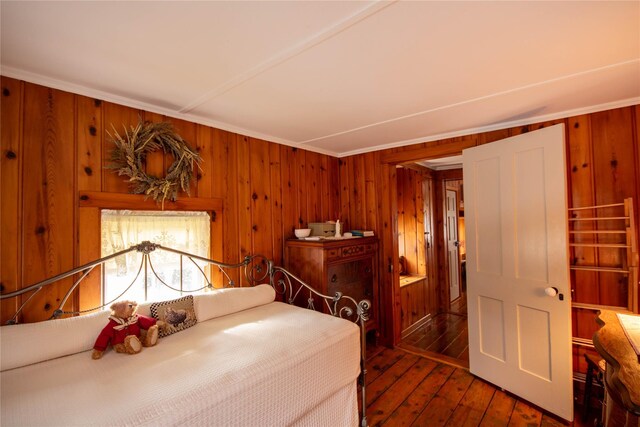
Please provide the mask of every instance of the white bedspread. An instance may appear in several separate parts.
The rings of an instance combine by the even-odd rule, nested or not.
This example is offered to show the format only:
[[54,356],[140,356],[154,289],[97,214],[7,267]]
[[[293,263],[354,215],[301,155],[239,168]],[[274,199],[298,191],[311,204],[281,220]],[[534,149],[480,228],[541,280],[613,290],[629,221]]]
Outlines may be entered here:
[[162,339],[156,347],[143,349],[141,354],[131,356],[107,352],[101,360],[91,360],[90,351],[7,371],[1,373],[1,426],[139,425],[278,426],[307,423],[315,418],[314,411],[328,400],[335,401],[335,396],[350,396],[349,402],[333,407],[335,423],[357,425],[356,382],[359,371],[359,332],[356,325],[345,320],[276,302],[200,323],[189,329]]

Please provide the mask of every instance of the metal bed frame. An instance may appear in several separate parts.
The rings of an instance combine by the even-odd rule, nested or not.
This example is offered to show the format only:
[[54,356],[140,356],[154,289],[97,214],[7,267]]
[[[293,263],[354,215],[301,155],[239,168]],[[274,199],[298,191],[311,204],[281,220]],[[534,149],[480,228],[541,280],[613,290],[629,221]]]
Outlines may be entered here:
[[[16,291],[0,295],[0,300],[14,298],[32,292],[20,306],[12,318],[5,323],[9,325],[17,324],[20,314],[34,296],[45,287],[56,284],[60,280],[79,275],[66,292],[59,305],[49,320],[59,318],[64,315],[79,315],[105,308],[125,295],[142,275],[146,295],[149,277],[154,276],[163,285],[176,292],[185,293],[192,293],[215,289],[205,272],[195,261],[200,261],[208,264],[219,270],[226,281],[222,287],[227,288],[236,286],[228,272],[241,269],[250,286],[268,282],[286,303],[300,305],[301,299],[306,304],[306,308],[316,310],[315,302],[318,298],[328,314],[346,319],[358,324],[360,331],[360,357],[361,373],[359,379],[361,390],[361,427],[367,427],[366,409],[366,325],[372,303],[368,300],[357,301],[351,297],[338,292],[332,296],[322,294],[296,276],[285,269],[275,265],[272,261],[261,255],[247,255],[242,262],[234,264],[225,263],[195,255],[147,241],[143,242],[126,249],[75,268]],[[140,265],[134,279],[120,295],[108,302],[103,301],[99,306],[88,309],[75,311],[65,311],[64,307],[73,293],[96,266],[105,264],[106,262],[134,251],[142,254]],[[171,252],[180,256],[180,290],[168,284],[156,273],[150,256],[156,250]],[[205,281],[206,285],[196,290],[183,290],[183,268],[185,259],[197,267]]]

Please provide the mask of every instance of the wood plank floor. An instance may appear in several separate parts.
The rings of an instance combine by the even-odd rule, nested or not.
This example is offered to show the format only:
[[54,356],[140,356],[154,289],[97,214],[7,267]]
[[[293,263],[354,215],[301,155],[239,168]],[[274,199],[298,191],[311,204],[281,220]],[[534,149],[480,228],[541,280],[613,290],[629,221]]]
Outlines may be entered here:
[[375,347],[369,349],[366,380],[367,388],[366,404],[369,426],[550,426],[558,426],[566,424],[519,399],[470,374],[468,370],[433,360],[420,355],[410,353],[399,348],[394,349]]
[[449,312],[436,314],[423,325],[402,340],[400,347],[409,351],[433,357],[444,356],[443,359],[462,367],[468,367],[469,360],[467,311],[466,306],[466,298],[464,294],[450,305]]

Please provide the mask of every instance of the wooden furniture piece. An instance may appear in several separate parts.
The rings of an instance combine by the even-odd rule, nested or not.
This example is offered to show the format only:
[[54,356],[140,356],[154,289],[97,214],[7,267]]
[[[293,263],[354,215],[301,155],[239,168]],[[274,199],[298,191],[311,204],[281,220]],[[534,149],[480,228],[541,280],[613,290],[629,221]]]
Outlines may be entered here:
[[594,347],[607,363],[605,373],[605,401],[603,407],[603,426],[611,426],[640,427],[640,363],[634,350],[624,332],[615,311],[609,310],[602,310],[596,319],[597,323],[602,326],[593,336]]
[[[326,295],[334,295],[338,290],[352,297],[357,301],[364,299],[370,300],[372,304],[369,314],[369,319],[366,325],[368,331],[378,329],[378,310],[377,301],[378,297],[377,254],[378,243],[375,237],[312,241],[308,240],[287,240],[285,247],[285,268],[320,292]],[[307,306],[306,295],[297,299],[296,304]],[[320,309],[315,297],[311,294],[316,309]]]
[[428,282],[426,276],[400,276],[400,293],[401,315],[401,335],[403,339],[418,329],[428,321],[434,311],[433,303],[436,299],[430,294],[436,291],[429,288]]
[[594,381],[598,387],[604,388],[604,374],[606,370],[606,361],[603,359],[595,357],[589,353],[585,353],[584,357],[587,364],[587,370],[585,382],[585,387],[583,399],[583,414],[582,419],[585,424],[588,419],[591,407],[592,389],[593,389]]

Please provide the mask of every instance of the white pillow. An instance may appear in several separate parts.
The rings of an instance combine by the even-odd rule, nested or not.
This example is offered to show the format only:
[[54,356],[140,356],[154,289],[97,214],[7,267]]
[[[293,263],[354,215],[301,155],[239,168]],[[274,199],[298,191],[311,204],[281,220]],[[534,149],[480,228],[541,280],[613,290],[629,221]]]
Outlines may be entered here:
[[199,322],[241,311],[273,302],[275,299],[275,291],[269,284],[264,284],[253,287],[218,289],[204,294],[194,295],[196,316]]
[[86,351],[92,349],[100,332],[107,324],[110,311],[106,310],[90,314],[62,319],[32,323],[4,326],[0,327],[0,371],[17,368],[51,359]]
[[153,317],[150,308],[151,304],[156,303],[154,302],[145,302],[143,303],[139,303],[138,308],[136,312],[138,314],[149,317]]

